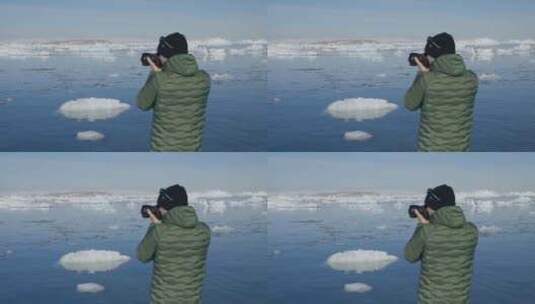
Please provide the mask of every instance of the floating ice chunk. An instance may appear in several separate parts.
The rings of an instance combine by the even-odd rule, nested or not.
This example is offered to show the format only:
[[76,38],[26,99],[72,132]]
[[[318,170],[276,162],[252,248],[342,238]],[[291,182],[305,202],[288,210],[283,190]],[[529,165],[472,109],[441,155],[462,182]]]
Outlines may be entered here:
[[81,293],[96,293],[104,291],[105,288],[101,285],[96,283],[85,283],[81,284],[78,284],[77,287],[77,291]]
[[74,252],[62,256],[59,262],[66,270],[81,272],[86,271],[92,273],[114,270],[124,263],[128,262],[131,258],[115,251],[99,250],[85,250]]
[[397,105],[381,99],[363,98],[353,98],[337,101],[332,103],[328,106],[327,111],[333,118],[349,120],[352,119],[360,121],[380,118],[397,109]]
[[214,234],[222,234],[229,233],[235,230],[231,227],[226,225],[220,225],[222,226],[217,225],[211,228],[211,229]]
[[498,75],[494,73],[488,73],[490,74],[484,73],[480,75],[479,78],[482,81],[495,81],[500,79],[502,78]]
[[364,131],[352,131],[350,132],[346,132],[344,135],[344,139],[348,141],[365,141],[370,139],[374,136]]
[[332,269],[340,271],[351,271],[359,273],[376,271],[385,268],[390,264],[398,260],[397,256],[389,255],[384,251],[366,250],[353,250],[351,251],[346,251],[333,254],[327,259],[327,263]]
[[503,229],[499,227],[492,225],[494,226],[484,226],[486,225],[479,227],[479,232],[481,236],[489,236],[494,235],[502,231]]
[[81,132],[78,132],[76,136],[77,139],[81,141],[97,141],[101,140],[105,137],[103,134],[96,131],[85,131]]
[[364,293],[368,292],[372,290],[372,287],[366,284],[362,283],[349,283],[351,284],[346,284],[344,285],[344,289],[346,292],[353,293]]
[[130,108],[130,105],[115,99],[91,98],[83,98],[80,99],[69,101],[61,105],[59,112],[66,117],[70,119],[84,120],[94,121],[114,118]]
[[211,76],[211,79],[214,81],[224,81],[233,80],[234,78],[233,76],[227,73],[219,74],[216,73]]

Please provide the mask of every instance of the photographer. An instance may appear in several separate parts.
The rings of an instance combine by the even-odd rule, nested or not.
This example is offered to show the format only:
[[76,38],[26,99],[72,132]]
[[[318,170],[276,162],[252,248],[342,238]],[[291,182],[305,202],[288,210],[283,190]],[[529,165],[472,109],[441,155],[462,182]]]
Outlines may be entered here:
[[151,289],[151,304],[164,304],[181,303],[194,304],[201,303],[201,292],[206,270],[205,265],[210,239],[210,230],[208,226],[198,220],[195,210],[188,203],[187,193],[181,185],[175,185],[165,189],[161,189],[157,202],[157,206],[142,206],[142,216],[150,219],[151,223],[145,236],[137,248],[137,258],[144,263],[153,261],[153,273]]
[[166,37],[161,37],[156,54],[143,53],[142,64],[149,66],[152,70],[144,86],[137,96],[137,105],[142,111],[153,110],[153,116],[151,138],[151,150],[156,151],[199,151],[201,148],[205,118],[206,106],[211,84],[210,77],[205,71],[199,69],[195,57],[188,53],[188,44],[185,37],[177,32]]
[[476,74],[466,68],[463,58],[456,53],[455,41],[452,36],[446,33],[442,33],[428,39],[425,48],[425,54],[411,54],[409,61],[411,65],[418,67],[419,71],[412,85],[405,96],[405,107],[411,111],[421,110],[418,146],[419,151],[466,151],[470,149],[474,110],[475,98],[478,88],[478,80]]
[[466,221],[462,209],[455,205],[455,196],[452,188],[446,185],[442,185],[428,190],[424,206],[410,206],[409,211],[410,216],[418,219],[419,223],[412,237],[405,247],[405,258],[412,263],[421,261],[421,268],[418,299],[418,303],[469,303],[474,256],[478,240],[478,231],[475,225]]

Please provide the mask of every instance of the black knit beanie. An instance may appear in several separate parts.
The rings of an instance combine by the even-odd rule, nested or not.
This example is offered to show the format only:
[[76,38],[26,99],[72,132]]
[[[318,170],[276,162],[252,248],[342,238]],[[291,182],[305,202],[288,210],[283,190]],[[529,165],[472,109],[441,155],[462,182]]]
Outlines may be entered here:
[[443,55],[452,54],[456,54],[456,48],[454,38],[450,34],[446,33],[442,33],[433,37],[429,37],[426,44],[425,49],[425,54],[426,54],[434,58],[437,58]]
[[161,189],[157,202],[157,206],[165,209],[166,210],[170,210],[175,207],[184,206],[188,206],[188,197],[185,188],[178,184],[169,187],[165,189]]
[[425,200],[425,206],[430,208],[436,211],[437,210],[443,207],[450,206],[455,206],[456,202],[455,201],[455,195],[453,190],[450,186],[446,185],[442,185],[431,189],[429,189]]
[[188,54],[188,44],[185,36],[179,33],[174,33],[162,38],[161,36],[157,51],[158,55],[161,55],[166,58],[170,58],[175,55],[182,54]]

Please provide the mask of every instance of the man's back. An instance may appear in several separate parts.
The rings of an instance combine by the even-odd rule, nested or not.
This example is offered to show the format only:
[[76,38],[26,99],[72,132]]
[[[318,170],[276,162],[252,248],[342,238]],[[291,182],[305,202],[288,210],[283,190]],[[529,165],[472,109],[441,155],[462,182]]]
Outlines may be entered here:
[[440,208],[431,217],[431,224],[420,225],[405,250],[405,257],[412,262],[421,260],[421,270],[418,303],[469,303],[474,255],[478,240],[478,232],[476,226],[465,220],[462,210],[457,206]]
[[420,75],[405,97],[406,107],[410,110],[421,110],[418,147],[420,151],[466,151],[470,148],[475,100],[478,87],[478,80],[476,75],[465,67],[462,57],[455,54],[440,56],[433,62],[431,71]]
[[195,58],[187,53],[171,57],[165,65],[162,71],[153,73],[138,96],[138,106],[144,110],[153,109],[153,116],[151,140],[151,148],[155,151],[197,151],[201,148],[205,118],[206,106],[211,84],[209,75],[204,70],[199,70]]
[[183,304],[196,304],[201,302],[201,292],[206,270],[206,260],[210,237],[210,231],[207,225],[198,221],[195,211],[192,207],[185,206],[172,208],[162,219],[162,223],[152,226],[146,237],[138,249],[138,258],[143,261],[154,260],[151,290],[151,304],[168,304],[172,303]]

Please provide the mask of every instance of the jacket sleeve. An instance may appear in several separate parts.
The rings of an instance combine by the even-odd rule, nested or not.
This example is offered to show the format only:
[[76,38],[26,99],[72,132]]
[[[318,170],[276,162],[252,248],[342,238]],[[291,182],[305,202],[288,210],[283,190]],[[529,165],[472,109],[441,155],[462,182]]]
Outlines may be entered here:
[[156,72],[152,71],[149,75],[147,80],[145,84],[138,94],[137,97],[137,105],[141,110],[146,111],[152,109],[156,100],[157,95],[159,87]]
[[425,94],[427,87],[423,73],[419,72],[415,79],[413,83],[405,95],[404,101],[406,109],[412,111],[416,111],[421,107],[424,100]]
[[137,248],[137,256],[138,260],[144,263],[149,262],[153,260],[156,252],[159,238],[157,228],[155,224],[150,225],[147,232],[143,239],[140,243]]
[[[405,247],[405,251],[404,255],[406,260],[412,263],[414,263],[420,260],[424,251],[425,247],[425,243],[427,238],[427,233],[423,224],[419,224],[416,229],[413,235]],[[431,224],[426,224],[429,225]]]

